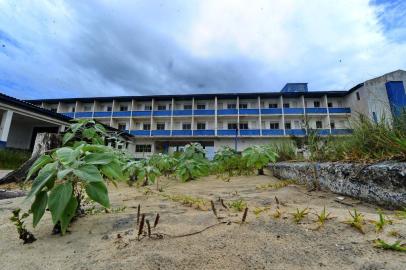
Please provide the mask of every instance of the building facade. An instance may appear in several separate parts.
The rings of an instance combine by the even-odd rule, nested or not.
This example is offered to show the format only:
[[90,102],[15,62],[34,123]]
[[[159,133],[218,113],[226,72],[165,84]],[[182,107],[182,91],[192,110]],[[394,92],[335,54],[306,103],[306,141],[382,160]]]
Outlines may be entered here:
[[308,91],[306,83],[287,84],[280,92],[198,94],[176,95],[136,96],[77,98],[31,100],[27,102],[72,118],[92,118],[102,123],[121,130],[134,136],[134,148],[129,150],[140,158],[156,152],[172,152],[190,142],[199,142],[206,147],[209,157],[222,145],[228,145],[240,151],[250,145],[268,143],[272,140],[290,136],[304,136],[313,130],[321,135],[343,135],[351,133],[351,120],[359,113],[365,114],[378,121],[385,115],[391,116],[399,108],[406,105],[406,98],[404,86],[406,79],[406,71],[398,70],[367,81],[345,91]]

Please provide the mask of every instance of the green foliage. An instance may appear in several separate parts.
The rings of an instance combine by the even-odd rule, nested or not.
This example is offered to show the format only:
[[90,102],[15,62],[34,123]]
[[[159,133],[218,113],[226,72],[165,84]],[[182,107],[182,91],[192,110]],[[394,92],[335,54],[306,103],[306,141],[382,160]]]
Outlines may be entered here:
[[403,208],[403,210],[396,211],[396,214],[395,214],[398,218],[402,219],[406,219],[406,208]]
[[204,199],[190,196],[186,195],[175,195],[165,194],[161,194],[163,197],[171,200],[175,202],[178,202],[184,205],[189,207],[193,207],[204,211],[208,210],[210,203],[209,201]]
[[381,232],[386,225],[388,224],[392,224],[392,221],[388,219],[384,216],[382,211],[378,209],[378,220],[373,222],[375,226],[376,232]]
[[275,151],[271,145],[255,145],[245,149],[242,153],[242,159],[246,164],[246,166],[252,170],[258,170],[258,173],[261,174],[264,167],[268,165],[271,162],[276,162],[277,155]]
[[24,150],[6,149],[0,149],[0,169],[16,169],[22,165],[25,161],[29,160],[31,156],[31,152],[29,151]]
[[347,224],[356,229],[363,234],[364,234],[363,225],[365,224],[364,217],[361,213],[358,213],[356,209],[354,209],[354,213],[351,213],[349,210],[349,213],[351,217],[346,221],[343,223]]
[[18,234],[20,239],[23,240],[24,244],[31,243],[35,241],[36,241],[36,239],[32,233],[27,230],[25,224],[24,219],[26,219],[29,215],[29,213],[24,213],[20,216],[21,209],[19,208],[18,208],[14,210],[13,209],[11,218],[9,219],[13,222],[17,229]]
[[168,176],[174,173],[175,172],[178,161],[175,157],[168,155],[160,153],[159,154],[155,154],[150,157],[148,163],[149,165],[154,167],[158,169],[161,174]]
[[255,188],[260,189],[266,190],[269,189],[274,190],[282,188],[297,183],[293,180],[281,180],[275,183],[271,183],[267,184],[259,185]]
[[406,246],[405,244],[401,244],[401,241],[396,241],[395,243],[391,244],[386,243],[385,241],[380,239],[376,239],[375,242],[375,247],[380,248],[386,250],[390,250],[402,252],[406,252]]
[[309,213],[308,208],[306,208],[301,210],[297,208],[295,213],[292,213],[293,218],[296,223],[301,223],[299,222],[303,220],[303,218],[305,218]]
[[242,199],[238,199],[240,200],[236,200],[228,202],[228,204],[229,208],[234,210],[235,211],[241,212],[242,211],[247,207],[247,202]]
[[130,179],[137,179],[141,185],[146,185],[149,183],[155,183],[156,178],[161,175],[161,174],[160,170],[151,163],[149,159],[143,159],[145,160],[131,161],[130,161],[125,165],[123,170],[130,176]]
[[297,155],[296,154],[296,147],[293,141],[286,141],[282,142],[273,144],[272,145],[277,155],[277,161],[279,162],[284,161],[297,160],[299,159]]
[[180,155],[178,160],[178,164],[176,168],[176,175],[184,182],[196,179],[196,178],[208,175],[209,173],[209,161],[205,157],[205,152],[202,146],[198,143],[192,143],[185,146],[184,152]]
[[212,162],[212,172],[226,179],[228,179],[233,176],[240,175],[248,171],[244,165],[246,165],[242,161],[241,155],[235,151],[235,150],[228,146],[222,146],[216,153]]
[[323,226],[327,220],[331,219],[332,217],[329,216],[332,214],[327,211],[325,206],[324,206],[322,211],[320,213],[316,213],[317,221],[320,225],[321,226]]
[[83,119],[75,119],[73,124],[67,129],[63,137],[62,142],[63,145],[68,145],[72,146],[76,143],[80,143],[84,142],[92,144],[100,145],[104,145],[106,137],[108,137],[105,129],[103,125],[97,123],[93,120]]

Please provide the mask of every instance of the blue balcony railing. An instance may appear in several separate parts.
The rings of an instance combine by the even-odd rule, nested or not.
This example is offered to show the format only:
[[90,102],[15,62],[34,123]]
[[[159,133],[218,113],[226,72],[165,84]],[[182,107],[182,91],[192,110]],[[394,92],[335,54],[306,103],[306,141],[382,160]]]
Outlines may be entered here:
[[246,129],[244,130],[242,129],[239,131],[241,136],[259,136],[260,134],[260,130],[258,129]]
[[192,130],[172,130],[172,136],[192,136]]
[[330,130],[328,129],[317,129],[316,132],[318,135],[328,135],[330,134]]
[[138,136],[150,136],[150,130],[131,130],[130,133],[131,135]]
[[215,114],[215,110],[194,110],[194,115],[200,116],[203,115],[213,115]]
[[205,129],[207,130],[193,130],[193,135],[196,136],[213,136],[215,135],[215,131],[210,129]]
[[277,136],[284,135],[283,130],[281,129],[263,129],[262,131],[262,135],[267,136]]
[[286,135],[298,136],[302,136],[306,135],[306,130],[304,129],[286,129],[285,132]]
[[116,111],[118,112],[113,112],[113,117],[130,117],[131,115],[131,111]]
[[282,114],[282,109],[280,108],[271,108],[267,109],[261,109],[261,114]]
[[111,117],[112,113],[111,111],[103,111],[99,112],[94,112],[94,117]]
[[144,116],[151,116],[152,111],[133,111],[132,114],[134,116],[141,116],[139,117]]
[[327,112],[327,108],[306,108],[306,113],[309,114],[326,114]]
[[329,113],[351,113],[351,109],[349,108],[328,108]]
[[170,130],[152,130],[151,133],[152,136],[170,136]]
[[60,113],[62,114],[69,117],[73,118],[74,117],[74,113],[72,112],[68,112],[64,113]]
[[174,116],[191,116],[192,114],[192,110],[174,110],[173,113]]
[[284,108],[283,110],[284,114],[303,114],[304,112],[303,108]]
[[347,135],[352,133],[354,131],[351,129],[332,129],[332,130],[331,134],[336,135]]
[[94,113],[91,112],[76,112],[75,114],[75,118],[92,118],[92,114]]
[[238,114],[238,110],[236,109],[221,109],[217,111],[218,115],[236,115]]
[[171,110],[163,110],[161,111],[153,111],[153,116],[171,116]]
[[259,109],[239,109],[239,114],[248,115],[258,115],[259,113]]
[[236,136],[237,134],[237,133],[236,129],[227,129],[223,130],[217,130],[217,135],[220,136]]

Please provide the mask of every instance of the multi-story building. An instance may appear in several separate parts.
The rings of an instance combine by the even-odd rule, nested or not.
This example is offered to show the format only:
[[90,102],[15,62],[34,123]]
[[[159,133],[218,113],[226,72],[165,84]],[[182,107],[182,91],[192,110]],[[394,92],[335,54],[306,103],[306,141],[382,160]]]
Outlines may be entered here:
[[139,157],[147,155],[151,153],[173,151],[192,141],[199,142],[205,146],[210,156],[220,145],[228,145],[241,150],[250,145],[268,143],[272,140],[289,136],[304,136],[313,130],[322,135],[344,135],[351,132],[351,121],[357,113],[365,114],[378,121],[384,114],[389,115],[398,108],[406,105],[406,97],[404,86],[406,79],[406,71],[398,70],[357,85],[349,90],[341,91],[308,91],[306,83],[289,83],[279,92],[235,93],[135,96],[100,97],[30,100],[29,102],[73,118],[93,118],[100,122],[134,135],[134,149],[129,149]]

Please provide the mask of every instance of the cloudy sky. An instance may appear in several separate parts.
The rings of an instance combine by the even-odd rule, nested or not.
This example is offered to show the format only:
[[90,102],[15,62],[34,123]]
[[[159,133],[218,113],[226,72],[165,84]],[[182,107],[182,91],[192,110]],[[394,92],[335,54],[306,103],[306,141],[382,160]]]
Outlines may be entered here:
[[54,1],[36,0],[0,0],[0,92],[24,99],[69,97],[226,92],[279,91],[286,82],[308,82],[310,90],[340,90],[347,89],[364,80],[398,69],[406,69],[406,3],[401,0],[384,1],[352,0],[329,1],[323,0],[149,0],[118,0]]

